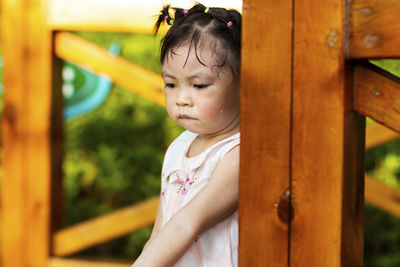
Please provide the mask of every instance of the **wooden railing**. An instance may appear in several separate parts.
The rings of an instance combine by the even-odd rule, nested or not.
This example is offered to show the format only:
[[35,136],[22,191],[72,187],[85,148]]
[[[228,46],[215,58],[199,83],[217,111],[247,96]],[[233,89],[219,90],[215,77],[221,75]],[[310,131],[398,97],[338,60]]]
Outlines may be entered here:
[[87,248],[107,241],[123,235],[128,234],[143,227],[153,224],[155,219],[158,203],[158,197],[153,198],[123,209],[118,210],[106,215],[86,221],[59,231],[55,232],[54,237],[54,243],[53,252],[55,256],[63,256],[72,254]]
[[161,76],[134,64],[123,58],[116,56],[104,49],[72,34],[64,32],[55,33],[55,54],[60,58],[81,66],[98,74],[106,74],[115,83],[141,96],[150,100],[159,105],[164,105],[163,80]]
[[[158,198],[154,198],[133,206],[58,231],[58,194],[61,189],[62,129],[60,63],[50,52],[53,48],[55,55],[59,58],[67,60],[100,74],[106,74],[117,84],[158,104],[163,106],[162,78],[157,75],[67,32],[56,32],[66,30],[119,31],[151,33],[154,15],[160,8],[139,9],[130,1],[101,1],[97,3],[87,0],[51,0],[46,7],[38,0],[20,0],[17,5],[14,0],[4,0],[2,4],[3,42],[3,51],[7,65],[4,79],[7,90],[5,96],[5,113],[3,123],[5,178],[2,188],[3,228],[3,267],[29,266],[40,267],[45,265],[54,267],[73,266],[130,266],[125,264],[103,263],[59,258],[128,233],[154,222]],[[338,57],[361,60],[372,58],[400,58],[400,34],[394,34],[400,27],[397,16],[400,12],[400,2],[396,0],[353,0],[345,13],[347,26],[352,35],[350,39],[341,29],[333,29],[322,38],[328,48],[322,52],[339,61]],[[280,253],[288,248],[287,226],[290,222],[273,223],[266,228],[265,220],[276,222],[276,209],[260,209],[269,201],[275,203],[277,195],[282,194],[281,186],[289,184],[278,180],[290,172],[288,147],[291,133],[283,122],[272,135],[289,139],[267,146],[270,151],[278,151],[281,157],[278,163],[269,158],[272,172],[279,178],[265,183],[269,192],[267,196],[257,183],[245,200],[257,199],[255,193],[261,192],[264,201],[253,206],[257,211],[263,210],[263,221],[257,222],[252,218],[261,214],[255,213],[247,218],[253,225],[243,228],[251,240],[261,232],[269,236],[276,236],[272,249],[256,248],[242,262],[251,262],[253,258],[273,260],[286,263],[289,257],[282,257]],[[381,69],[365,63],[351,63],[353,97],[352,108],[360,114],[370,117],[396,131],[400,131],[398,115],[400,94],[399,80]],[[298,24],[308,19],[300,15],[292,22],[292,11],[286,8],[298,0],[274,2],[253,0],[245,1],[244,18],[249,28],[259,34],[260,17],[281,28],[267,37],[286,41],[292,38],[288,31],[293,29],[288,21]],[[282,122],[282,117],[290,118],[292,90],[269,95],[274,103],[280,103],[279,109],[281,113],[274,117],[275,105],[251,105],[259,101],[265,93],[265,83],[245,73],[246,86],[254,86],[253,95],[244,94],[245,117],[268,113],[272,122]],[[394,215],[400,216],[399,192],[367,176],[365,200]],[[268,83],[289,89],[291,85],[292,77],[297,77],[296,84],[302,82],[299,77],[309,77],[304,71],[318,71],[320,80],[326,79],[326,91],[340,90],[332,84],[332,78],[340,66],[335,65],[326,72],[313,65],[300,68],[293,75],[290,65],[284,65],[284,73],[290,74],[287,81],[282,73],[269,77]],[[274,55],[244,43],[244,58],[264,56],[269,59],[253,63],[257,71],[291,62],[292,55],[298,62],[311,62],[300,54],[282,53],[274,62]],[[396,139],[399,135],[381,126],[373,124],[367,127],[366,149]],[[314,203],[318,202],[307,188],[313,177],[305,175],[304,181],[296,181],[299,195]],[[314,105],[329,118],[320,100],[308,103],[299,92],[296,96],[304,102],[295,102],[294,110],[301,112],[304,103]],[[311,215],[314,225],[318,224],[320,210],[304,209],[310,213],[295,213],[304,221]],[[255,127],[254,136],[247,135],[249,142],[255,140],[265,125],[261,120],[248,127]],[[316,113],[303,114],[309,126],[315,125]],[[330,129],[344,124],[338,112]],[[347,38],[343,41],[346,54],[342,56],[338,41],[343,35]],[[305,162],[300,158],[296,158],[297,165],[305,168],[314,162]],[[300,40],[307,40],[307,31],[294,34]],[[260,15],[276,10],[281,12],[278,17]],[[295,144],[299,150],[304,149],[302,139],[297,137]],[[317,10],[317,5],[301,13],[308,16]],[[270,44],[263,36],[259,36],[263,49]],[[309,7],[311,2],[306,0],[299,8],[299,12]],[[334,185],[337,193],[345,184],[340,181]],[[337,7],[341,1],[329,0],[331,6]],[[344,193],[339,193],[329,199],[342,199]],[[325,192],[334,192],[328,184]],[[324,14],[331,12],[329,8],[324,7]],[[244,38],[249,37],[249,32],[245,29]],[[322,201],[319,205],[324,207],[329,204]],[[324,133],[329,137],[338,138],[330,133]],[[295,128],[303,124],[298,119]],[[326,230],[317,232],[323,237]],[[338,148],[344,147],[340,139]],[[335,205],[333,209],[340,209],[341,205]],[[307,255],[301,259],[307,263]],[[330,99],[341,103],[339,98]],[[335,246],[331,255],[336,255]],[[252,110],[258,107],[266,110]],[[329,254],[330,249],[322,248]],[[351,181],[343,180],[352,186]],[[292,235],[294,240],[300,236]],[[315,48],[321,48],[314,42]],[[306,124],[302,129],[309,129]]]
[[[395,216],[400,218],[400,190],[392,188],[386,185],[375,178],[365,175],[365,200],[371,204]],[[379,124],[369,124],[366,128],[366,149],[370,149],[374,147],[400,138],[399,134]]]

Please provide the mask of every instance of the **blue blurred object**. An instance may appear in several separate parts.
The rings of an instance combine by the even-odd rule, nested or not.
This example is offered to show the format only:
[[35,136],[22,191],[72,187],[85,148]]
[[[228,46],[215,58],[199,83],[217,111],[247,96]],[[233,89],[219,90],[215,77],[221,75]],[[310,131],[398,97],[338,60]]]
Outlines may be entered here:
[[[106,99],[112,86],[112,83],[109,78],[104,75],[99,76],[69,62],[65,62],[64,71],[63,69],[64,83],[63,90],[65,99],[64,118],[68,120],[84,114],[93,110],[100,106]],[[119,43],[113,42],[108,51],[118,56],[121,47]],[[84,84],[76,89],[74,89],[73,82],[79,75],[83,75]]]
[[[64,85],[63,83],[64,105],[64,119],[70,119],[82,115],[95,109],[101,105],[107,98],[112,86],[111,80],[105,75],[97,75],[67,61],[64,61],[63,76]],[[109,48],[109,52],[116,55],[119,55],[121,46],[118,42],[113,42]],[[3,62],[2,58],[0,56],[0,97],[3,93],[2,77]],[[82,83],[77,85],[77,79]]]

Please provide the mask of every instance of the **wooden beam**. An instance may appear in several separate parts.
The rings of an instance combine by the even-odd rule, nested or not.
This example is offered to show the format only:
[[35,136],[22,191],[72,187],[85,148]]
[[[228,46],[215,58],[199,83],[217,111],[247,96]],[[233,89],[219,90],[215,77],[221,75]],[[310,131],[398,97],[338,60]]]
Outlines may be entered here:
[[[95,1],[91,0],[50,0],[48,4],[47,17],[48,27],[55,30],[89,31],[112,32],[125,32],[144,33],[149,34],[153,32],[155,22],[155,18],[166,2],[161,0],[155,1],[108,0]],[[226,0],[223,5],[228,8],[233,8],[240,11],[241,7],[238,1],[231,1],[229,4]],[[178,7],[186,8],[190,8],[195,1],[183,1]],[[159,32],[165,33],[169,26],[162,26]]]
[[295,0],[293,77],[292,144],[292,195],[294,203],[293,220],[291,224],[290,241],[290,266],[324,266],[328,267],[351,266],[363,266],[363,227],[364,149],[365,119],[351,110],[351,71],[345,63],[344,50],[344,36],[346,7],[344,1],[330,0],[321,1],[307,0]]
[[365,64],[359,64],[355,65],[354,70],[353,103],[354,110],[363,115],[367,116],[384,125],[400,133],[400,78],[399,78],[380,68],[370,63]]
[[[2,124],[2,134],[4,153],[3,166],[4,176],[1,195],[2,211],[1,254],[3,267],[27,266],[38,267],[46,266],[50,252],[51,219],[52,209],[51,189],[53,186],[53,177],[60,170],[61,162],[60,150],[53,148],[60,139],[59,135],[62,119],[61,112],[56,113],[54,107],[62,108],[62,100],[56,92],[52,90],[52,33],[47,29],[43,15],[45,8],[42,0],[5,0],[1,3],[2,41],[2,52],[4,63],[3,83],[6,89],[4,93],[4,114]],[[62,88],[53,88],[56,91]]]
[[352,0],[350,6],[351,14],[349,19],[350,25],[349,33],[350,37],[350,49],[348,57],[354,59],[381,58],[400,58],[400,33],[400,21],[398,17],[400,13],[400,1],[396,0]]
[[366,128],[366,149],[369,149],[394,140],[400,138],[399,134],[378,123],[374,123],[372,124],[368,124]]
[[387,186],[381,182],[366,175],[365,178],[365,200],[371,204],[391,214],[400,218],[400,191]]
[[131,266],[130,264],[126,264],[109,262],[91,261],[85,260],[71,259],[55,258],[51,258],[46,266],[51,267],[127,267]]
[[158,203],[158,197],[155,197],[130,207],[124,208],[106,215],[66,228],[55,233],[54,238],[54,243],[53,254],[56,256],[62,256],[69,255],[73,253],[92,246],[129,233],[151,224],[154,222]]
[[114,55],[102,48],[72,34],[64,32],[60,32],[55,35],[55,52],[57,56],[80,66],[100,75],[105,74],[109,76],[113,82],[131,91],[160,105],[164,106],[164,99],[163,80],[161,76],[134,64],[125,59]]
[[157,2],[144,1],[144,2],[120,0],[107,1],[107,0],[98,1],[84,0],[50,0],[48,4],[47,22],[50,29],[57,30],[88,31],[113,32],[124,32],[147,33],[152,33],[155,21],[155,15],[157,15],[162,7],[161,1]]
[[[290,108],[291,90],[292,0],[271,1],[244,0],[243,21],[241,81],[241,156],[239,202],[239,266],[288,266],[289,203],[286,192],[289,188],[290,134]],[[260,34],[263,27],[269,34]]]

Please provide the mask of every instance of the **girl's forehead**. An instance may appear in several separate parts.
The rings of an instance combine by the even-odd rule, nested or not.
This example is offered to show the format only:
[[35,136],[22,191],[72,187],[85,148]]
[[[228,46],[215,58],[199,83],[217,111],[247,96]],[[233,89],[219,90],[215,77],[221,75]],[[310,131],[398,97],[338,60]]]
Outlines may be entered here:
[[196,61],[201,64],[201,63],[205,63],[206,65],[210,64],[214,64],[217,59],[215,53],[213,53],[211,48],[207,46],[191,46],[187,44],[184,44],[171,49],[168,55],[168,56],[167,60],[178,56],[180,61],[182,58],[186,61],[184,62],[191,60]]
[[195,50],[193,47],[185,46],[179,46],[172,50],[168,55],[162,65],[163,72],[192,72],[196,73],[199,72],[212,73],[216,72],[215,68],[212,66],[216,66],[217,61],[213,55],[209,50],[205,49],[199,48]]

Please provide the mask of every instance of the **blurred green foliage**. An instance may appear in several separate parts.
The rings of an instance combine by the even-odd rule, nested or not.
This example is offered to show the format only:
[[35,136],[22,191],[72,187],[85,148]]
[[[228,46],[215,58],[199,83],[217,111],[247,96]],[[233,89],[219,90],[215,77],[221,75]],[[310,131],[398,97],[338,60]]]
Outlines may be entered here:
[[[63,167],[65,175],[64,179],[65,203],[65,226],[74,224],[144,200],[159,194],[161,167],[164,153],[168,145],[182,130],[170,121],[164,109],[118,86],[114,86],[107,100],[100,108],[65,123],[66,141],[66,154]],[[161,72],[158,56],[159,40],[152,36],[114,33],[75,33],[80,36],[105,48],[109,46],[113,40],[119,41],[122,47],[121,56],[135,63],[158,73]],[[81,252],[77,256],[98,255],[118,257],[133,260],[140,252],[151,232],[151,227],[147,227],[132,234]]]

